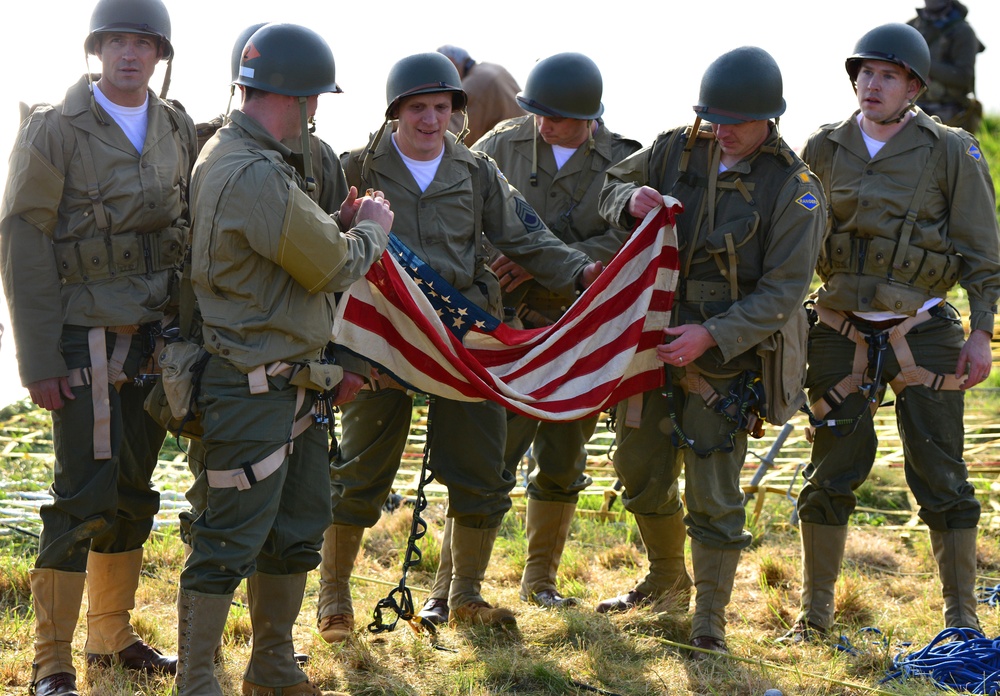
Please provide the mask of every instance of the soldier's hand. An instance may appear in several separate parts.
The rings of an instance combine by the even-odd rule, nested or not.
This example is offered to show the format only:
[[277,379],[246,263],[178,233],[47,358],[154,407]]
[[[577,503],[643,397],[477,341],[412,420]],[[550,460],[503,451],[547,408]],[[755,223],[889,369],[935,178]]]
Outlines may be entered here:
[[513,290],[525,282],[533,278],[533,275],[518,264],[504,255],[500,255],[491,265],[491,267],[498,277],[501,290],[509,292]]
[[355,218],[355,222],[367,220],[371,220],[381,225],[387,233],[391,230],[394,214],[391,210],[389,202],[381,191],[370,191],[365,197],[361,199]]
[[665,336],[672,336],[675,340],[657,346],[657,358],[667,364],[679,367],[683,367],[693,362],[717,343],[710,333],[704,326],[695,324],[686,324],[681,326],[664,329]]
[[964,374],[969,376],[962,386],[963,390],[968,389],[982,382],[989,376],[992,367],[991,338],[987,332],[982,330],[973,330],[960,352],[955,375],[959,380]]
[[351,186],[347,197],[342,204],[339,210],[339,218],[342,225],[342,229],[346,230],[353,226],[354,218],[360,205],[358,198],[358,191],[355,186]]
[[37,381],[26,385],[32,400],[36,405],[49,411],[61,409],[64,405],[64,399],[75,400],[67,377],[57,377]]
[[656,190],[648,186],[642,186],[633,193],[629,200],[627,208],[628,213],[633,217],[640,220],[644,219],[647,214],[656,207],[663,204],[663,196]]
[[580,275],[579,282],[582,288],[586,288],[593,284],[604,269],[603,263],[599,261],[586,265]]
[[349,371],[344,370],[342,381],[337,386],[335,397],[332,405],[337,406],[352,401],[357,395],[360,390],[365,386],[366,380],[362,375]]

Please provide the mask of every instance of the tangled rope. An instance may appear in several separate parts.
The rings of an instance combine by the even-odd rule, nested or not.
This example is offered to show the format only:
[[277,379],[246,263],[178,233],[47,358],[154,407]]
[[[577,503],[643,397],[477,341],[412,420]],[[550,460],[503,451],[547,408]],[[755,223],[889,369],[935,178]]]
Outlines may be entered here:
[[986,604],[991,607],[995,607],[1000,606],[1000,584],[990,587],[977,587],[976,590],[978,603]]
[[893,668],[881,682],[917,677],[929,678],[938,688],[983,695],[997,694],[1000,690],[1000,639],[988,639],[977,631],[967,628],[948,628],[939,633],[928,645],[912,654],[897,655],[893,660]]

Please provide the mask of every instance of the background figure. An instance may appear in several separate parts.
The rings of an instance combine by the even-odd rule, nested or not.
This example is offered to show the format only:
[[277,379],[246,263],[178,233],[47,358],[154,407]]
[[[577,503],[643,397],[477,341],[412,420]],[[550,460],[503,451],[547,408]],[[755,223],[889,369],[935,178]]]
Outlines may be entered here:
[[[520,263],[551,290],[570,295],[593,282],[601,268],[585,254],[565,246],[544,225],[488,157],[471,151],[446,130],[453,111],[464,109],[467,100],[454,65],[439,53],[421,53],[401,59],[390,69],[386,86],[386,108],[383,124],[367,145],[345,154],[344,167],[349,185],[383,191],[392,201],[396,214],[394,234],[470,303],[498,318],[502,316],[499,280],[487,263],[485,240]],[[517,624],[512,611],[491,606],[482,596],[482,584],[515,479],[504,467],[505,415],[503,407],[492,401],[470,402],[434,397],[429,415],[430,468],[450,493],[448,515],[453,521],[451,547],[453,570],[449,601],[451,623],[507,627]],[[324,539],[318,612],[319,633],[329,642],[345,642],[353,632],[354,614],[349,579],[362,543],[363,531],[377,522],[399,466],[412,419],[412,395],[398,385],[367,392],[343,407],[343,432],[338,457],[332,468],[333,521]]]
[[675,559],[659,557],[665,551],[661,539],[683,515],[675,488],[682,460],[685,473],[686,528],[690,538],[696,594],[690,641],[697,648],[725,652],[725,611],[731,597],[741,550],[751,545],[739,475],[746,456],[748,431],[756,430],[754,418],[763,417],[768,396],[757,391],[764,353],[773,352],[774,335],[797,313],[805,333],[803,302],[809,287],[825,221],[820,185],[780,136],[776,120],[785,110],[781,72],[772,57],[759,47],[741,47],[716,58],[703,75],[694,126],[664,131],[651,145],[611,168],[601,198],[601,214],[610,222],[626,230],[670,196],[685,206],[676,223],[681,267],[669,329],[656,354],[669,367],[666,386],[619,405],[615,470],[624,485],[623,505],[634,514],[650,559],[650,573],[631,593],[602,602],[597,611],[626,608],[675,590],[685,577]]
[[13,152],[0,220],[0,244],[4,287],[14,325],[21,378],[35,404],[52,411],[55,460],[52,501],[40,509],[43,526],[31,584],[35,618],[35,652],[32,688],[36,695],[76,694],[71,645],[86,579],[89,600],[86,651],[88,665],[107,666],[116,663],[133,670],[173,672],[177,662],[144,643],[129,624],[142,564],[143,548],[159,506],[159,495],[149,482],[166,432],[145,413],[142,405],[152,385],[139,377],[155,371],[151,358],[172,308],[169,287],[182,258],[189,227],[186,191],[195,149],[194,124],[179,106],[157,97],[147,86],[159,61],[172,59],[170,16],[160,0],[102,0],[94,7],[84,51],[101,59],[101,75],[87,75],[68,90],[62,104],[35,108],[23,123]]
[[465,49],[450,45],[439,47],[436,51],[449,58],[458,71],[463,89],[469,97],[465,115],[459,111],[454,112],[448,129],[458,136],[466,126],[469,130],[464,140],[467,145],[475,143],[500,121],[524,114],[514,99],[521,89],[514,77],[500,64],[474,61]]
[[[913,27],[897,23],[878,26],[861,37],[845,64],[861,109],[842,122],[821,127],[807,140],[802,157],[821,179],[829,197],[833,232],[824,243],[817,269],[822,282],[816,304],[819,321],[810,328],[808,384],[812,415],[825,422],[815,428],[811,458],[797,502],[802,546],[801,614],[783,640],[795,643],[823,638],[833,625],[835,588],[858,488],[871,472],[878,444],[873,417],[888,384],[892,384],[907,483],[919,506],[918,515],[927,526],[942,585],[945,626],[979,629],[976,607],[976,544],[980,507],[964,461],[964,390],[986,379],[991,369],[991,340],[1000,289],[1000,243],[990,171],[974,137],[960,129],[943,126],[914,105],[927,82],[931,59],[925,40]],[[970,309],[968,341],[956,311],[945,301],[949,290],[957,284],[967,292]]]
[[917,103],[926,112],[941,119],[947,125],[960,127],[975,135],[978,131],[983,111],[982,105],[975,97],[975,63],[977,54],[986,50],[966,18],[969,10],[958,0],[926,0],[924,8],[917,8],[917,16],[907,23],[918,30],[928,44],[931,60],[927,90]]
[[300,611],[307,573],[319,563],[323,531],[330,523],[327,427],[315,415],[329,414],[333,389],[337,399],[353,398],[364,378],[326,360],[337,294],[364,275],[386,246],[393,216],[381,194],[344,202],[336,219],[324,212],[306,192],[311,186],[311,166],[281,142],[297,138],[302,152],[309,148],[308,122],[316,110],[319,94],[337,92],[333,52],[317,32],[292,24],[267,24],[251,36],[242,54],[238,82],[244,89],[242,106],[205,146],[196,165],[192,182],[193,232],[191,281],[202,320],[203,345],[209,356],[200,377],[199,407],[203,418],[203,467],[208,489],[204,508],[190,526],[190,552],[181,575],[178,596],[178,664],[176,684],[178,696],[222,696],[212,659],[222,635],[235,589],[246,579],[253,644],[241,691],[249,696],[322,693],[295,663],[291,630]]

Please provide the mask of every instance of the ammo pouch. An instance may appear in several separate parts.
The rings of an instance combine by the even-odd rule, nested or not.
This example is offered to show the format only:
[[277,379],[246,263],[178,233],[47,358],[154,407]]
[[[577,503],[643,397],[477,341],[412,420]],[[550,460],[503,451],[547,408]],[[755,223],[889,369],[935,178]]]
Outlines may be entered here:
[[328,392],[335,388],[343,379],[343,368],[339,365],[322,362],[315,361],[303,363],[288,382],[295,386],[317,391],[321,393]]
[[797,306],[789,319],[780,329],[759,344],[756,351],[762,362],[762,378],[766,399],[765,421],[775,425],[783,425],[793,417],[806,400],[804,389],[806,378],[808,332],[809,327],[808,316],[804,306]]
[[[859,274],[885,279],[895,284],[907,285],[920,291],[944,293],[957,283],[961,270],[961,256],[929,251],[910,245],[903,249],[900,258],[896,258],[900,249],[897,240],[879,237],[868,239],[855,238],[848,232],[832,234],[823,246],[818,265],[819,274],[825,278],[837,273]],[[883,309],[904,314],[893,303]],[[923,295],[921,303],[929,298]]]
[[181,339],[167,344],[160,353],[159,360],[161,376],[145,400],[144,407],[153,420],[176,436],[199,440],[204,433],[196,405],[202,372],[210,355],[200,345]]
[[182,264],[186,239],[186,230],[179,227],[170,227],[153,233],[128,232],[73,241],[57,241],[53,245],[57,268],[61,281],[65,284],[74,284],[103,280],[109,278],[151,273],[177,268]]

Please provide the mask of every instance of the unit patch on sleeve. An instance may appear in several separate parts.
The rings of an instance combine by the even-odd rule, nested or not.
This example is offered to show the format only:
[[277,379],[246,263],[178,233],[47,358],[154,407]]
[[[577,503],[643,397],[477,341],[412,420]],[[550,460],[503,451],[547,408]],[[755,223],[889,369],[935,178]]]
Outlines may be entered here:
[[820,204],[820,203],[816,196],[810,192],[807,193],[798,198],[795,202],[807,210],[812,211],[816,209]]

